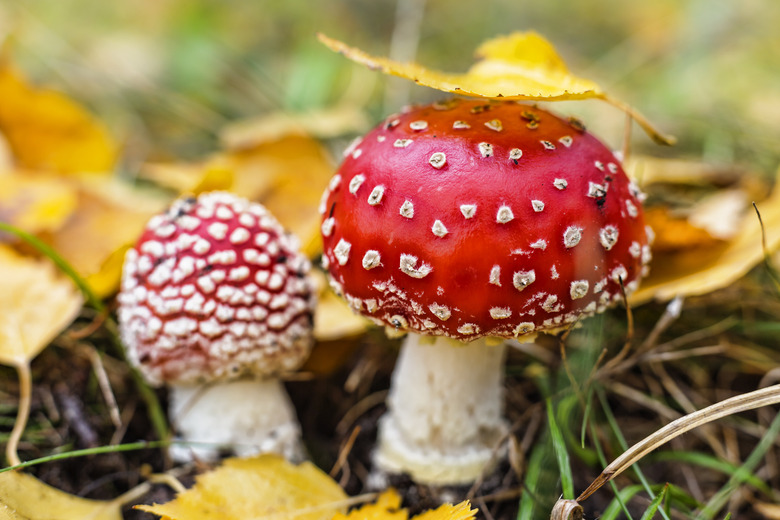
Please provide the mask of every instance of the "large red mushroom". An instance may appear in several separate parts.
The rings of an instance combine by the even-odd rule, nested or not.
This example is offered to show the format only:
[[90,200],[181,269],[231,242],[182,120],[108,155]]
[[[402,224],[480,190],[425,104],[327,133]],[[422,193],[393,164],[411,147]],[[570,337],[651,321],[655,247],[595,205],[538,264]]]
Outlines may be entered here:
[[410,473],[416,481],[440,484],[472,482],[486,467],[506,427],[502,415],[504,341],[489,341],[490,337],[532,341],[538,332],[555,333],[614,304],[636,288],[649,263],[651,231],[645,226],[639,189],[627,178],[617,157],[574,119],[566,120],[538,108],[514,102],[451,100],[394,114],[351,147],[322,199],[323,261],[330,274],[332,287],[358,312],[395,332],[408,333],[393,376],[386,414],[381,421],[375,462],[381,470]]
[[135,246],[126,253],[118,310],[121,337],[131,360],[152,385],[169,385],[170,418],[184,445],[174,445],[171,452],[176,460],[215,459],[223,449],[241,455],[262,452],[276,452],[293,459],[301,457],[300,429],[295,412],[278,376],[296,369],[307,358],[312,342],[313,284],[309,276],[310,262],[298,249],[298,243],[263,206],[224,192],[214,192],[176,200],[167,211],[152,218]]

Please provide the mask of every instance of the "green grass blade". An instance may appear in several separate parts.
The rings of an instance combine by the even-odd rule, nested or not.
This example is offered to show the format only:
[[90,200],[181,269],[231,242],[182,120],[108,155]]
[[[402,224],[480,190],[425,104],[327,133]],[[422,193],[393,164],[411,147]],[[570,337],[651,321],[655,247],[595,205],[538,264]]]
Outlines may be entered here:
[[12,234],[18,237],[36,249],[42,254],[51,260],[65,275],[69,277],[82,293],[90,306],[101,312],[105,312],[105,307],[103,303],[92,291],[86,282],[67,261],[66,261],[51,247],[33,235],[0,220],[0,231],[4,231]]
[[553,448],[558,465],[563,493],[564,499],[575,499],[573,477],[569,456],[564,438],[557,421],[551,399],[546,400],[547,413]]
[[168,441],[141,441],[139,442],[97,447],[58,453],[31,460],[12,466],[0,468],[0,473],[12,470],[25,468],[36,465],[59,460],[68,459],[92,455],[132,451],[146,449],[154,449],[166,446],[170,444]]
[[746,482],[751,477],[754,470],[780,434],[780,414],[777,414],[766,433],[745,461],[734,473],[728,481],[708,502],[701,511],[699,518],[708,520],[713,518],[728,502],[731,495],[736,488]]
[[[52,261],[65,275],[69,277],[84,296],[89,305],[101,313],[107,313],[106,307],[75,269],[51,247],[33,235],[7,223],[0,221],[0,231],[8,232],[18,237]],[[165,439],[169,438],[169,432],[166,417],[154,391],[148,386],[136,369],[128,363],[129,370],[140,395],[146,405],[150,420],[159,439]],[[109,331],[112,345],[118,356],[127,362],[125,350],[119,338],[117,327],[113,319],[107,317],[104,324],[105,328]]]
[[[672,451],[656,452],[648,456],[648,461],[659,462],[665,462],[669,461],[689,464],[694,465],[721,473],[729,476],[734,475],[739,471],[739,466],[730,462],[720,459],[711,455],[697,452]],[[763,480],[749,473],[744,482],[752,486],[756,489],[767,495],[771,495],[772,491],[769,485]]]
[[[603,389],[598,389],[597,393],[603,410],[610,426],[621,447],[624,451],[628,449],[628,445],[620,429],[616,419],[607,400]],[[648,481],[636,463],[632,468],[648,496],[653,500],[656,498]],[[662,517],[666,520],[670,520],[670,518],[662,508],[660,511]]]
[[667,484],[660,493],[655,497],[646,511],[645,511],[640,520],[652,520],[666,496],[669,488]]
[[543,464],[546,453],[546,443],[544,439],[540,439],[534,447],[529,458],[524,481],[524,492],[521,498],[517,518],[517,520],[534,520],[534,513],[538,500],[536,496],[537,486],[541,480],[543,472]]

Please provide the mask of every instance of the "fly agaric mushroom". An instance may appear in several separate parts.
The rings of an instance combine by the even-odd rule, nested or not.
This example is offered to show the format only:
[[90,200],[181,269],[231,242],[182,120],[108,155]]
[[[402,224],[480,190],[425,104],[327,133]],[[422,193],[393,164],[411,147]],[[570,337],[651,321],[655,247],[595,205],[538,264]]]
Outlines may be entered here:
[[350,147],[322,199],[323,262],[330,273],[332,287],[358,312],[395,331],[408,332],[392,380],[387,413],[381,420],[375,461],[380,470],[409,473],[418,483],[451,484],[471,482],[483,471],[506,427],[502,418],[504,342],[487,338],[512,338],[532,342],[537,332],[556,333],[622,299],[622,288],[631,293],[647,269],[651,231],[645,226],[639,189],[627,178],[617,158],[576,120],[564,120],[540,109],[517,103],[452,100],[395,114]]
[[118,313],[121,336],[131,361],[153,386],[168,383],[171,421],[183,440],[199,444],[171,449],[173,457],[180,461],[190,460],[193,454],[201,459],[213,460],[225,445],[240,455],[271,451],[292,459],[301,457],[300,427],[279,375],[297,368],[306,359],[312,343],[311,326],[314,299],[308,259],[299,252],[296,238],[284,232],[279,222],[262,206],[221,191],[176,200],[166,212],[151,219],[135,247],[128,251],[124,266]]

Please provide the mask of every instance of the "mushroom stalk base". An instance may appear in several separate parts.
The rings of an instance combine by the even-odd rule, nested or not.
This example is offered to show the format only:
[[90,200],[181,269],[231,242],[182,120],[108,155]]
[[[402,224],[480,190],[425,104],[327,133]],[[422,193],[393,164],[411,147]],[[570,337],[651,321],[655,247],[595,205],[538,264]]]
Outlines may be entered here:
[[507,429],[503,416],[503,365],[506,349],[505,343],[490,345],[483,339],[466,344],[443,337],[431,338],[409,333],[403,345],[395,370],[387,403],[389,412],[380,420],[378,449],[375,454],[375,463],[380,470],[392,473],[409,473],[416,482],[440,485],[471,483],[476,480],[494,458],[498,444]]
[[292,404],[282,383],[277,379],[262,380],[236,380],[212,384],[170,385],[169,390],[169,406],[170,418],[179,440],[192,443],[172,444],[169,453],[176,462],[188,462],[193,460],[216,461],[222,453],[230,453],[239,456],[248,456],[260,453],[277,453],[290,460],[302,460],[301,431]]

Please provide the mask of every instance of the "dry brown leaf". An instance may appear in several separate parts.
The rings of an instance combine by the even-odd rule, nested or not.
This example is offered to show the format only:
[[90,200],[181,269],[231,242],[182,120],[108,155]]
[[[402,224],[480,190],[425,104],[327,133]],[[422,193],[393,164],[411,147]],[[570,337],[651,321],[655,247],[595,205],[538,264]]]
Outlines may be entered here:
[[19,167],[68,173],[77,172],[107,172],[113,168],[117,155],[117,148],[104,126],[83,108],[61,93],[32,86],[12,65],[7,54],[0,56],[0,129]]
[[11,171],[4,173],[0,173],[0,184],[2,188],[0,192],[0,220],[32,234],[55,231],[59,229],[76,208],[77,204],[77,197],[76,188],[66,180],[53,175],[43,174],[34,174],[30,172]]
[[444,72],[427,68],[415,63],[404,63],[370,55],[361,50],[321,34],[317,35],[320,41],[333,50],[374,70],[412,80],[418,84],[450,93],[489,99],[550,101],[564,100],[602,99],[631,115],[644,130],[659,144],[674,144],[675,138],[660,133],[640,114],[628,105],[608,95],[595,82],[573,75],[550,42],[534,31],[514,33],[486,41],[476,51],[478,61],[464,74]]
[[135,189],[117,180],[98,178],[87,178],[81,180],[78,196],[78,209],[61,229],[47,237],[47,242],[86,279],[92,290],[100,297],[106,297],[117,289],[121,273],[121,265],[125,250],[136,241],[150,217],[159,212],[168,204],[170,198],[151,191]]
[[333,479],[308,461],[296,466],[277,455],[266,454],[255,457],[243,459],[236,458],[226,459],[220,467],[213,471],[200,475],[191,489],[181,493],[173,500],[165,504],[141,505],[136,508],[173,520],[243,520],[253,518],[263,518],[267,520],[329,520],[346,508],[347,496]]
[[[716,242],[706,246],[686,248],[680,247],[675,251],[657,250],[654,254],[650,275],[630,298],[632,304],[640,304],[653,299],[661,301],[669,300],[678,296],[692,296],[705,294],[728,286],[743,276],[764,258],[761,227],[755,212],[750,211],[742,217],[739,231],[732,240]],[[780,245],[780,183],[778,183],[769,198],[757,203],[763,222],[766,235],[766,245],[769,252],[775,251]],[[656,232],[661,244],[670,241],[675,231],[659,226]],[[780,181],[780,171],[778,171],[778,181]],[[649,212],[651,219],[653,213]]]
[[18,255],[10,249],[0,246],[0,329],[0,363],[16,366],[28,363],[32,359],[63,329],[75,318],[82,305],[82,299],[70,280],[58,276],[52,263],[47,260],[35,260]]
[[10,514],[7,518],[18,519],[41,520],[121,520],[120,506],[113,502],[89,500],[66,493],[41,482],[32,476],[18,472],[11,471],[0,474],[0,506],[0,510]]

